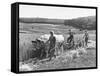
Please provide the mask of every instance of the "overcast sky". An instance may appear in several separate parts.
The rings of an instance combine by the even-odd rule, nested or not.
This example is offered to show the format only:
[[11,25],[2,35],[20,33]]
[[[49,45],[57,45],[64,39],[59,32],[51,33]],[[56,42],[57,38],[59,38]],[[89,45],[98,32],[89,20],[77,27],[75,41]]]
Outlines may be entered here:
[[96,14],[96,10],[94,9],[78,8],[66,7],[58,7],[44,6],[39,6],[33,5],[35,6],[31,5],[20,5],[19,8],[19,17],[26,17],[30,18],[31,17],[32,18],[33,17],[48,18],[63,19],[70,19],[80,17],[91,16],[95,16]]

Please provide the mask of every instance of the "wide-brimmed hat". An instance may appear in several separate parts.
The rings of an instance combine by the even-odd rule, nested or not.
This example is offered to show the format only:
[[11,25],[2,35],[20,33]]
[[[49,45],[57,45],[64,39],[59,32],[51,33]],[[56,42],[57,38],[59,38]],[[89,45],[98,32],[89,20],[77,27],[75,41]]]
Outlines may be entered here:
[[54,31],[50,31],[50,33],[54,34]]

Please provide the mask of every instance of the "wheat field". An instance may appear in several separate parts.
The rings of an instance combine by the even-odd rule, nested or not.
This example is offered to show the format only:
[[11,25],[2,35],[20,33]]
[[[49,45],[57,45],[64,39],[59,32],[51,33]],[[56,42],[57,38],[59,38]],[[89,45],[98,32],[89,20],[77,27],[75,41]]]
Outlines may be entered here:
[[[56,58],[54,58],[50,61],[45,61],[47,62],[43,61],[37,61],[36,65],[35,63],[34,65],[34,60],[35,54],[33,50],[34,48],[33,49],[31,41],[36,39],[37,38],[41,35],[45,34],[49,34],[49,33],[52,29],[55,33],[56,34],[62,34],[64,36],[65,40],[66,41],[68,37],[68,30],[70,29],[74,32],[75,32],[74,38],[75,36],[75,40],[76,42],[78,38],[82,38],[83,34],[83,32],[81,31],[79,31],[79,29],[68,26],[61,25],[45,24],[31,23],[33,24],[27,23],[19,23],[20,28],[19,32],[20,30],[19,37],[19,58],[20,62],[18,63],[24,62],[22,63],[26,63],[31,67],[32,67],[33,72],[35,70],[42,70],[57,69],[62,69],[75,68],[90,67],[95,67],[96,65],[96,47],[91,49],[85,49],[87,50],[87,54],[85,54],[79,57],[80,58],[76,58],[72,60],[71,60],[65,57],[67,56],[64,54],[61,55]],[[90,36],[89,39],[95,41],[96,41],[96,36],[95,32],[96,34],[95,30],[88,30],[89,36]],[[65,52],[66,54],[68,50],[65,50]]]

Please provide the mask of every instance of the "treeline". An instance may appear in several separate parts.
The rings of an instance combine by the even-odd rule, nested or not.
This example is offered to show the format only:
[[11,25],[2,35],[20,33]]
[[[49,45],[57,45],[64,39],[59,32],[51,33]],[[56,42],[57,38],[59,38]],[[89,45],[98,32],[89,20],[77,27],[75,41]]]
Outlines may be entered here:
[[87,16],[89,17],[84,17],[73,19],[67,20],[66,19],[64,23],[67,27],[68,25],[71,26],[75,27],[81,29],[95,30],[96,28],[96,17],[94,16]]

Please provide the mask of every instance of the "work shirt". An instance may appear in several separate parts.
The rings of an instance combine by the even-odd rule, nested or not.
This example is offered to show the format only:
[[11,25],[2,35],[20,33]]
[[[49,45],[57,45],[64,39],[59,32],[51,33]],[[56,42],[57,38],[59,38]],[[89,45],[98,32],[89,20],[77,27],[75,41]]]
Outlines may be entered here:
[[49,40],[50,42],[50,47],[55,47],[56,42],[56,38],[54,36],[50,36]]
[[88,40],[89,38],[88,32],[87,34],[86,32],[84,36],[85,40]]
[[89,37],[88,33],[85,33],[85,38],[88,38]]
[[70,35],[67,40],[68,44],[69,43],[74,39],[74,37],[71,31],[69,34]]

